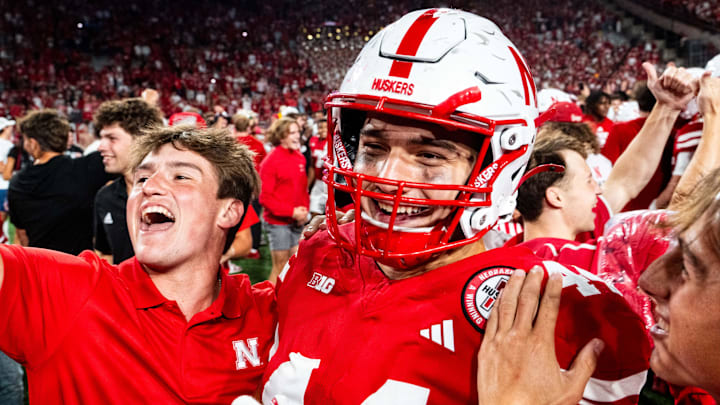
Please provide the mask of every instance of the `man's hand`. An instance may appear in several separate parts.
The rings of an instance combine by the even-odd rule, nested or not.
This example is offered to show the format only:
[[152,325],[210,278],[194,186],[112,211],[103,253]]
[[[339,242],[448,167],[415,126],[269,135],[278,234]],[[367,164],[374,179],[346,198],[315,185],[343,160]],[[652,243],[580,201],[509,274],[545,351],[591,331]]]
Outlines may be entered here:
[[668,63],[666,68],[662,75],[658,78],[654,65],[645,61],[642,65],[648,76],[647,84],[659,104],[665,104],[673,109],[680,111],[685,108],[687,104],[697,93],[699,85],[698,80],[694,78],[683,68],[678,68],[672,63]]
[[[310,222],[303,231],[302,238],[305,239],[310,239],[313,235],[319,231],[327,229],[326,216],[322,215],[317,215],[312,218]],[[340,225],[354,221],[354,208],[344,213],[337,211],[336,214],[338,217],[338,224]]]
[[562,371],[556,359],[554,333],[559,310],[562,287],[562,275],[555,273],[551,274],[538,309],[543,273],[542,269],[535,266],[526,277],[524,270],[517,270],[513,273],[492,310],[478,357],[478,370],[477,383],[480,405],[510,404],[514,405],[525,404],[576,404],[580,401],[585,387],[597,364],[597,358],[604,346],[601,340],[593,339],[578,354],[569,370]]
[[296,206],[298,207],[294,207],[292,218],[298,223],[302,225],[306,223],[307,219],[308,211],[307,207],[301,206]]
[[150,105],[154,107],[158,106],[159,97],[159,93],[154,89],[150,88],[146,88],[141,94],[141,98],[145,101]]

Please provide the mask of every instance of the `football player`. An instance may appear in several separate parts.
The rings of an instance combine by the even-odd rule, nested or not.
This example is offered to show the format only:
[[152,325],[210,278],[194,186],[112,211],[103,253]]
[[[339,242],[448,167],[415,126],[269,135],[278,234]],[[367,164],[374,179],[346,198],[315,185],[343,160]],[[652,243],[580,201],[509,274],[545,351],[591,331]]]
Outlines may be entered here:
[[[645,380],[649,349],[642,322],[628,307],[621,295],[593,275],[538,258],[525,248],[485,250],[481,237],[502,216],[512,214],[515,204],[514,195],[532,149],[537,111],[534,83],[524,58],[493,22],[470,13],[445,8],[413,11],[379,32],[366,45],[345,77],[339,92],[327,98],[329,137],[333,153],[324,178],[328,186],[328,229],[303,242],[279,278],[277,297],[279,323],[272,357],[263,380],[263,403],[270,404],[332,403],[339,404],[448,404],[477,402],[475,354],[481,344],[490,309],[513,271],[540,265],[543,280],[554,272],[563,278],[562,301],[555,341],[560,365],[568,369],[575,354],[598,335],[606,346],[582,397],[596,403],[633,403]],[[333,196],[341,190],[354,197],[355,222],[339,226]]]

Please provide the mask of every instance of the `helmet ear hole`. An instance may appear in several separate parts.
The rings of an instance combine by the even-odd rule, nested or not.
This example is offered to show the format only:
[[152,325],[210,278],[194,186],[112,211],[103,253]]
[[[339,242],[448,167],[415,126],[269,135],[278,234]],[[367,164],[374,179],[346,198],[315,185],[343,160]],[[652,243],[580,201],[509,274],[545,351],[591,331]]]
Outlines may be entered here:
[[505,151],[513,151],[518,149],[525,144],[522,134],[522,132],[519,127],[512,127],[504,130],[500,136],[500,142],[501,148]]

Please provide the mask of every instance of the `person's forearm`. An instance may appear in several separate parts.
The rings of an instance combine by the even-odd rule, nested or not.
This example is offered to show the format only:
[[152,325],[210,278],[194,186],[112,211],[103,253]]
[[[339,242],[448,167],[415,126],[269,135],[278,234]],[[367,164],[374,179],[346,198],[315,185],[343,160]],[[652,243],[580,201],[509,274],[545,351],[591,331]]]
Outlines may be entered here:
[[29,246],[29,239],[25,230],[23,229],[16,228],[16,232],[17,244],[18,244],[25,247]]
[[657,168],[661,160],[664,148],[680,111],[673,108],[659,101],[652,110],[640,131],[618,159],[604,187],[604,195],[610,204],[613,212],[618,212],[647,185]]
[[690,193],[699,180],[703,178],[714,169],[720,166],[720,115],[716,113],[706,113],[703,117],[704,121],[703,126],[703,130],[701,139],[690,163],[680,179],[670,202],[669,209],[676,209],[679,204],[688,197]]

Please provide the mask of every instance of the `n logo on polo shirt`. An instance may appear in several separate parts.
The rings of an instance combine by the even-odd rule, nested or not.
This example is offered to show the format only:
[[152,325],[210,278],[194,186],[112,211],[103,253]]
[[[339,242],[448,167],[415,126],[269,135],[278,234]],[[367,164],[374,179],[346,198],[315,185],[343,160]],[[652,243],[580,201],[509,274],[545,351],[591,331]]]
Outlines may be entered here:
[[103,221],[104,224],[113,224],[114,222],[112,216],[110,212],[107,212],[107,213],[104,218]]
[[248,368],[248,361],[251,367],[256,367],[262,365],[262,362],[258,354],[258,337],[250,338],[243,340],[236,340],[232,342],[233,348],[236,355],[236,369],[239,370]]

